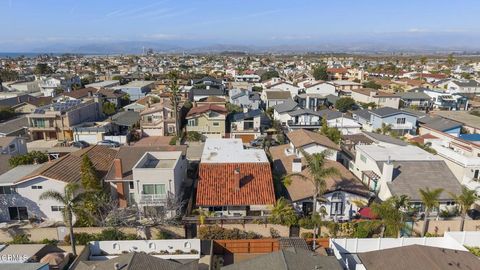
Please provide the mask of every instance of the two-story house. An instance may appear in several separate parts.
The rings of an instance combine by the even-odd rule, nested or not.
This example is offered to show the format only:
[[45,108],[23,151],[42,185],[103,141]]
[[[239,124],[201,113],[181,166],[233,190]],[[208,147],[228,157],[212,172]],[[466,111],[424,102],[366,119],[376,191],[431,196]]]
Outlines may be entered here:
[[330,95],[337,95],[335,86],[333,84],[323,81],[319,80],[321,81],[317,81],[306,83],[304,86],[305,93],[310,94],[317,94],[325,96]]
[[271,90],[275,89],[289,92],[291,96],[291,98],[294,98],[299,92],[299,87],[290,82],[285,81],[282,81],[269,85],[266,86],[266,90]]
[[63,211],[63,205],[52,199],[40,200],[41,193],[52,190],[63,193],[67,184],[72,183],[76,183],[80,184],[81,178],[80,172],[83,158],[86,154],[91,161],[98,176],[102,181],[112,163],[117,151],[104,146],[97,145],[85,148],[69,154],[61,158],[38,165],[29,165],[16,167],[0,176],[0,195],[3,199],[0,199],[0,219],[5,221],[12,220],[25,220],[32,219],[47,220],[57,222],[63,222],[64,218]]
[[281,90],[276,90],[273,89],[269,90],[264,90],[261,95],[261,98],[265,105],[266,110],[267,109],[279,104],[281,104],[287,101],[288,100],[292,100],[292,98],[290,92]]
[[319,154],[325,151],[329,152],[325,163],[325,167],[337,169],[338,175],[326,177],[326,192],[318,200],[316,204],[317,210],[327,214],[325,218],[329,220],[350,220],[359,209],[352,201],[359,201],[368,202],[372,195],[356,177],[338,162],[336,161],[337,153],[340,148],[326,137],[318,133],[304,130],[297,130],[288,133],[290,144],[271,147],[270,152],[272,156],[274,171],[283,175],[291,173],[300,173],[308,179],[306,179],[296,176],[290,178],[291,184],[286,187],[289,199],[290,199],[295,210],[306,215],[311,214],[314,206],[313,202],[314,188],[312,181],[312,176],[308,168],[306,167],[307,163],[304,156],[300,151],[301,148],[310,155]]
[[440,196],[440,210],[453,210],[454,203],[449,193],[459,194],[461,190],[461,186],[445,162],[438,157],[429,153],[418,147],[410,145],[403,146],[397,145],[392,145],[388,147],[371,143],[370,145],[357,145],[355,159],[350,162],[349,167],[350,171],[356,175],[372,191],[378,194],[379,199],[385,200],[394,195],[408,195],[413,206],[422,210],[422,202],[419,191],[420,189],[431,188],[441,188],[444,190]]
[[148,217],[151,216],[157,217],[164,216],[170,218],[175,216],[180,209],[187,169],[187,162],[184,151],[174,151],[173,149],[163,150],[155,149],[155,147],[122,147],[119,151],[107,176],[107,181],[112,183],[115,187],[114,194],[118,198],[120,207],[124,207],[132,205],[136,205],[144,216]]
[[401,135],[408,133],[413,133],[415,132],[418,116],[414,114],[407,111],[400,110],[388,107],[384,107],[371,111],[367,110],[359,110],[353,112],[353,118],[362,125],[363,130],[372,131],[381,130],[383,126],[388,126],[394,131]]
[[154,82],[152,81],[132,81],[127,84],[113,87],[112,89],[120,90],[125,93],[129,95],[128,96],[131,101],[135,101],[146,96],[147,94],[151,92],[151,91],[154,86]]
[[353,89],[351,92],[351,96],[356,102],[368,104],[368,103],[372,103],[379,107],[389,107],[397,109],[399,108],[400,97],[396,94],[392,94],[369,88],[362,88],[358,89]]
[[142,213],[145,211],[144,206],[166,206],[167,201],[178,203],[181,197],[185,183],[186,163],[186,146],[174,146],[160,145],[158,146],[123,146],[119,148],[105,178],[106,182],[110,183],[112,196],[117,199],[119,207],[123,208],[128,207],[137,206]]
[[423,109],[430,108],[431,101],[431,97],[423,92],[410,91],[408,92],[397,93],[400,97],[401,102],[401,106],[405,108],[411,107],[415,107],[419,109]]
[[153,104],[147,103],[147,107],[140,113],[141,118],[140,122],[140,126],[144,134],[148,136],[166,136],[171,134],[175,134],[176,130],[176,126],[179,125],[174,117],[174,111],[173,106],[170,99],[166,98],[160,98],[159,102]]
[[229,101],[230,103],[241,107],[244,108],[253,109],[251,110],[259,109],[261,101],[259,93],[251,91],[244,89],[232,89],[230,90],[229,91]]
[[268,159],[263,149],[244,149],[242,140],[238,139],[207,139],[203,151],[199,167],[199,172],[196,196],[196,207],[212,212],[214,216],[234,217],[251,216],[261,216],[268,215],[276,201],[275,196],[272,173]]
[[100,119],[103,115],[101,106],[99,102],[95,100],[87,100],[83,102],[79,100],[67,100],[69,101],[55,103],[37,108],[33,113],[27,115],[28,123],[28,130],[33,141],[34,140],[64,140],[69,141],[73,140],[73,132],[72,127],[85,122],[93,122]]
[[186,117],[187,124],[186,129],[187,132],[194,131],[199,133],[203,135],[208,138],[221,138],[225,136],[226,118],[228,111],[223,107],[215,105],[205,105],[192,108],[187,114]]
[[257,110],[252,110],[241,112],[236,113],[231,116],[230,121],[230,133],[231,138],[240,138],[245,143],[249,142],[254,139],[259,137],[262,133],[262,129],[265,125],[266,117],[260,109],[255,109]]

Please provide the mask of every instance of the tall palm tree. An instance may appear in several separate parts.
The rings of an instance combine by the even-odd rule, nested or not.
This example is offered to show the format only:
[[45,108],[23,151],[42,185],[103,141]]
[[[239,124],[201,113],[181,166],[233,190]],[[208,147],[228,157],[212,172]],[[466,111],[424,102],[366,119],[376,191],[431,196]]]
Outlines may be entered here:
[[269,222],[276,224],[279,224],[288,226],[292,226],[296,224],[297,224],[297,216],[295,211],[288,201],[283,197],[280,197],[275,204],[271,209],[271,214],[269,218]]
[[439,198],[444,189],[440,188],[430,190],[428,187],[424,189],[419,189],[420,196],[423,203],[425,209],[424,218],[424,222],[422,232],[422,237],[426,235],[427,229],[428,216],[429,216],[431,210],[436,207],[439,207]]
[[[400,212],[400,221],[402,225],[403,226],[404,226],[405,216],[406,218],[407,212],[407,211],[410,207],[410,198],[406,195],[402,195],[398,196],[393,196],[393,204],[396,210]],[[398,231],[399,237],[401,233],[401,230]]]
[[476,201],[476,200],[480,198],[476,195],[476,191],[468,189],[466,186],[462,186],[462,191],[460,195],[455,195],[457,194],[450,193],[450,195],[455,201],[458,205],[461,213],[461,217],[460,230],[463,231],[464,229],[464,225],[465,219],[467,212]]
[[63,193],[57,191],[51,190],[43,192],[40,196],[40,200],[44,200],[49,199],[53,200],[63,205],[63,209],[62,212],[65,224],[69,227],[70,235],[70,241],[73,255],[76,256],[76,250],[74,233],[73,228],[73,216],[76,208],[80,206],[82,202],[84,197],[84,193],[79,192],[79,184],[71,183],[66,185]]
[[[298,177],[304,180],[311,181],[314,186],[313,199],[313,211],[312,215],[315,216],[317,213],[317,201],[319,197],[325,193],[327,189],[326,184],[325,178],[337,175],[340,173],[336,168],[332,167],[326,167],[326,157],[331,153],[326,150],[320,153],[316,153],[311,155],[302,149],[300,149],[301,154],[303,155],[306,161],[306,171],[309,173],[310,177],[308,177],[301,173],[291,173],[285,176],[284,183],[287,185],[291,184],[292,177]],[[315,225],[315,232],[317,231],[317,225]],[[314,250],[316,243],[314,238],[314,246]],[[315,233],[314,234],[315,239]]]
[[400,232],[404,225],[402,219],[403,213],[397,207],[396,203],[398,198],[392,197],[380,203],[373,203],[371,206],[372,211],[378,216],[382,219],[382,221],[384,228],[384,232],[386,235],[391,237],[398,236]]
[[172,103],[173,108],[173,112],[176,125],[175,126],[175,135],[178,136],[179,134],[179,129],[180,123],[178,109],[178,104],[180,97],[179,98],[180,90],[178,84],[179,75],[175,72],[171,72],[166,76],[170,79],[169,88],[168,86],[171,96],[170,98]]

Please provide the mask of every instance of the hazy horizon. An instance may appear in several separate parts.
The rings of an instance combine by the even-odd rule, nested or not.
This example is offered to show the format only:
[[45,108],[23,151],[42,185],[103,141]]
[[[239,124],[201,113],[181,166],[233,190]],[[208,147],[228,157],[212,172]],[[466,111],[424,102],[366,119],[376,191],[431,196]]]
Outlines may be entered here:
[[[480,50],[480,2],[471,0],[450,1],[446,0],[408,0],[400,2],[374,0],[358,1],[353,0],[327,1],[299,0],[294,2],[283,0],[222,0],[176,0],[101,1],[53,0],[36,1],[32,0],[17,1],[0,0],[0,7],[3,11],[0,17],[0,24],[4,26],[0,43],[0,52],[55,52],[92,53],[110,50],[114,53],[137,51],[139,47],[150,46],[167,51],[202,49],[214,46],[243,47],[258,50],[278,49],[283,46],[290,50],[359,51],[420,50],[466,50],[471,51]],[[118,48],[117,44],[124,44],[125,48]]]

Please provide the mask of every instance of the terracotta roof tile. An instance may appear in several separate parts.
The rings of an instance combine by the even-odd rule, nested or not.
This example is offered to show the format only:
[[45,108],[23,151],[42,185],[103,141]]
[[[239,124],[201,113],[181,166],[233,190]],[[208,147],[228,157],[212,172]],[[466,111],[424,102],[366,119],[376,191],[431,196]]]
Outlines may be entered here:
[[[273,205],[275,202],[275,197],[271,169],[269,163],[265,162],[261,163],[201,163],[199,169],[199,177],[197,191],[196,202],[197,206],[230,206],[253,205]],[[234,171],[239,168],[241,177],[239,190],[236,189],[235,176]]]

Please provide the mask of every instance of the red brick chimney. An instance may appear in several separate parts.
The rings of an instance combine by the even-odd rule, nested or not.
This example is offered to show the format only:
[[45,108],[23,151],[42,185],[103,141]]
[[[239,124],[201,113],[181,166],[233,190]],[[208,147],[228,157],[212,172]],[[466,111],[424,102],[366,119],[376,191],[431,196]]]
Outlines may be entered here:
[[123,177],[122,163],[121,159],[117,158],[115,159],[114,160],[114,175],[115,179],[121,180]]
[[234,178],[235,190],[238,191],[240,190],[241,184],[241,179],[240,168],[236,168],[234,171]]

